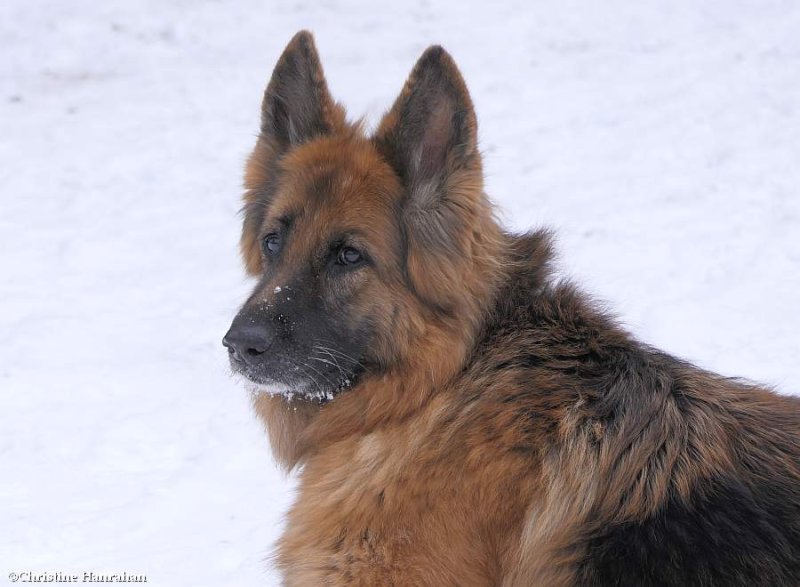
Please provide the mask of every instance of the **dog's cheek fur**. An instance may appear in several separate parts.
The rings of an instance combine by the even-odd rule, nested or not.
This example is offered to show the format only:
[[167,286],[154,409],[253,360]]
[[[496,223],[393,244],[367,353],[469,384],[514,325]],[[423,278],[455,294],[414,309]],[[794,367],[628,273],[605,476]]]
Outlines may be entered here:
[[455,316],[472,330],[479,326],[485,312],[485,304],[496,286],[502,268],[506,242],[493,220],[491,208],[483,195],[480,172],[474,168],[454,172],[442,188],[441,199],[434,210],[421,212],[408,211],[408,245],[407,268],[413,290],[419,294],[422,303],[442,316]]
[[240,240],[240,250],[246,272],[251,276],[258,276],[263,272],[260,234],[266,211],[274,196],[277,187],[278,177],[277,156],[266,140],[259,138],[253,151],[249,157],[245,169],[244,185],[245,189],[242,212],[244,216],[242,232]]

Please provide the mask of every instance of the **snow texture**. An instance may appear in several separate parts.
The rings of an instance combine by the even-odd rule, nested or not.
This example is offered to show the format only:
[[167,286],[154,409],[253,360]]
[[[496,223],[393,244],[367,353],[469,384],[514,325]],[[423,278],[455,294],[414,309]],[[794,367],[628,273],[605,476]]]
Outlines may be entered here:
[[444,44],[460,65],[476,103],[489,190],[506,222],[516,229],[546,225],[557,228],[563,270],[612,307],[631,330],[647,341],[711,369],[772,384],[786,394],[800,389],[800,4],[792,0],[733,0],[508,2],[240,1],[4,0],[0,5],[0,434],[0,583],[11,570],[147,573],[150,585],[256,586],[279,582],[266,559],[292,498],[293,484],[273,466],[264,432],[249,408],[249,392],[230,378],[220,339],[251,284],[243,276],[237,249],[242,166],[257,131],[261,95],[278,54],[297,29],[313,29],[334,96],[373,124],[395,97],[416,59],[430,43]]

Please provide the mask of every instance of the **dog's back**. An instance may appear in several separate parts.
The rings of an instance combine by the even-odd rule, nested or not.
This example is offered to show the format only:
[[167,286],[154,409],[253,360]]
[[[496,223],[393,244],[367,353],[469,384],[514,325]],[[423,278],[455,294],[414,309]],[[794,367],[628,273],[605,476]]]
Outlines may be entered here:
[[474,422],[488,430],[492,421],[516,432],[506,451],[528,455],[537,480],[537,489],[531,492],[518,560],[507,584],[566,585],[795,585],[800,577],[800,400],[712,374],[634,341],[570,286],[554,286],[532,295],[520,275],[509,288],[470,371],[502,373],[503,383],[477,401],[501,406],[515,417]]

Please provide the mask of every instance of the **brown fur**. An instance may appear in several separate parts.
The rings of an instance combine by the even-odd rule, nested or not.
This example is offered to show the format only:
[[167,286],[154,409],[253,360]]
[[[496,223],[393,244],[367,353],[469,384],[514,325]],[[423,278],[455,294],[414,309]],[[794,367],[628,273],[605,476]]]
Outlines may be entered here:
[[[334,227],[359,231],[374,260],[371,269],[353,273],[319,295],[331,308],[346,298],[348,320],[367,321],[375,328],[369,351],[376,366],[329,402],[265,395],[255,396],[254,407],[266,424],[274,454],[285,468],[299,470],[299,490],[274,558],[287,586],[332,585],[543,585],[612,584],[608,577],[620,564],[637,584],[747,584],[753,578],[778,584],[790,576],[800,548],[800,522],[788,520],[800,511],[800,418],[797,400],[704,372],[637,342],[570,285],[548,280],[551,245],[546,231],[515,237],[499,228],[483,190],[476,121],[467,90],[451,58],[440,48],[429,49],[418,63],[397,100],[372,137],[344,119],[344,110],[330,99],[311,35],[300,32],[287,47],[265,96],[262,133],[247,166],[242,252],[248,273],[259,277],[266,270],[259,243],[271,222],[285,214],[297,214],[291,248],[247,304],[273,303],[272,284],[290,282],[294,269],[308,264],[321,237]],[[618,560],[602,549],[621,532],[661,522],[667,508],[699,508],[713,497],[716,484],[728,479],[763,497],[766,510],[781,496],[781,514],[764,514],[785,542],[783,559],[760,549],[760,535],[740,538],[753,546],[732,563],[718,562],[702,551],[689,563],[677,545],[660,572],[629,553]],[[289,77],[283,69],[304,59],[314,95],[290,94],[307,105],[298,124],[282,129],[276,94]],[[725,541],[686,521],[701,542],[721,544]]]

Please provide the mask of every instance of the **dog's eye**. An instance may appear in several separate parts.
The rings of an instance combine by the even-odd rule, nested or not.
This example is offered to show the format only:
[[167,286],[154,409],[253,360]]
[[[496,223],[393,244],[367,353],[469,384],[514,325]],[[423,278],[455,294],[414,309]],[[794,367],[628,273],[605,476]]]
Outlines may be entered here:
[[272,255],[278,253],[280,250],[282,245],[280,236],[276,233],[272,233],[263,238],[262,245],[262,249],[265,255]]
[[358,250],[351,247],[344,247],[339,250],[337,261],[340,265],[354,265],[359,263],[363,260],[363,256]]

